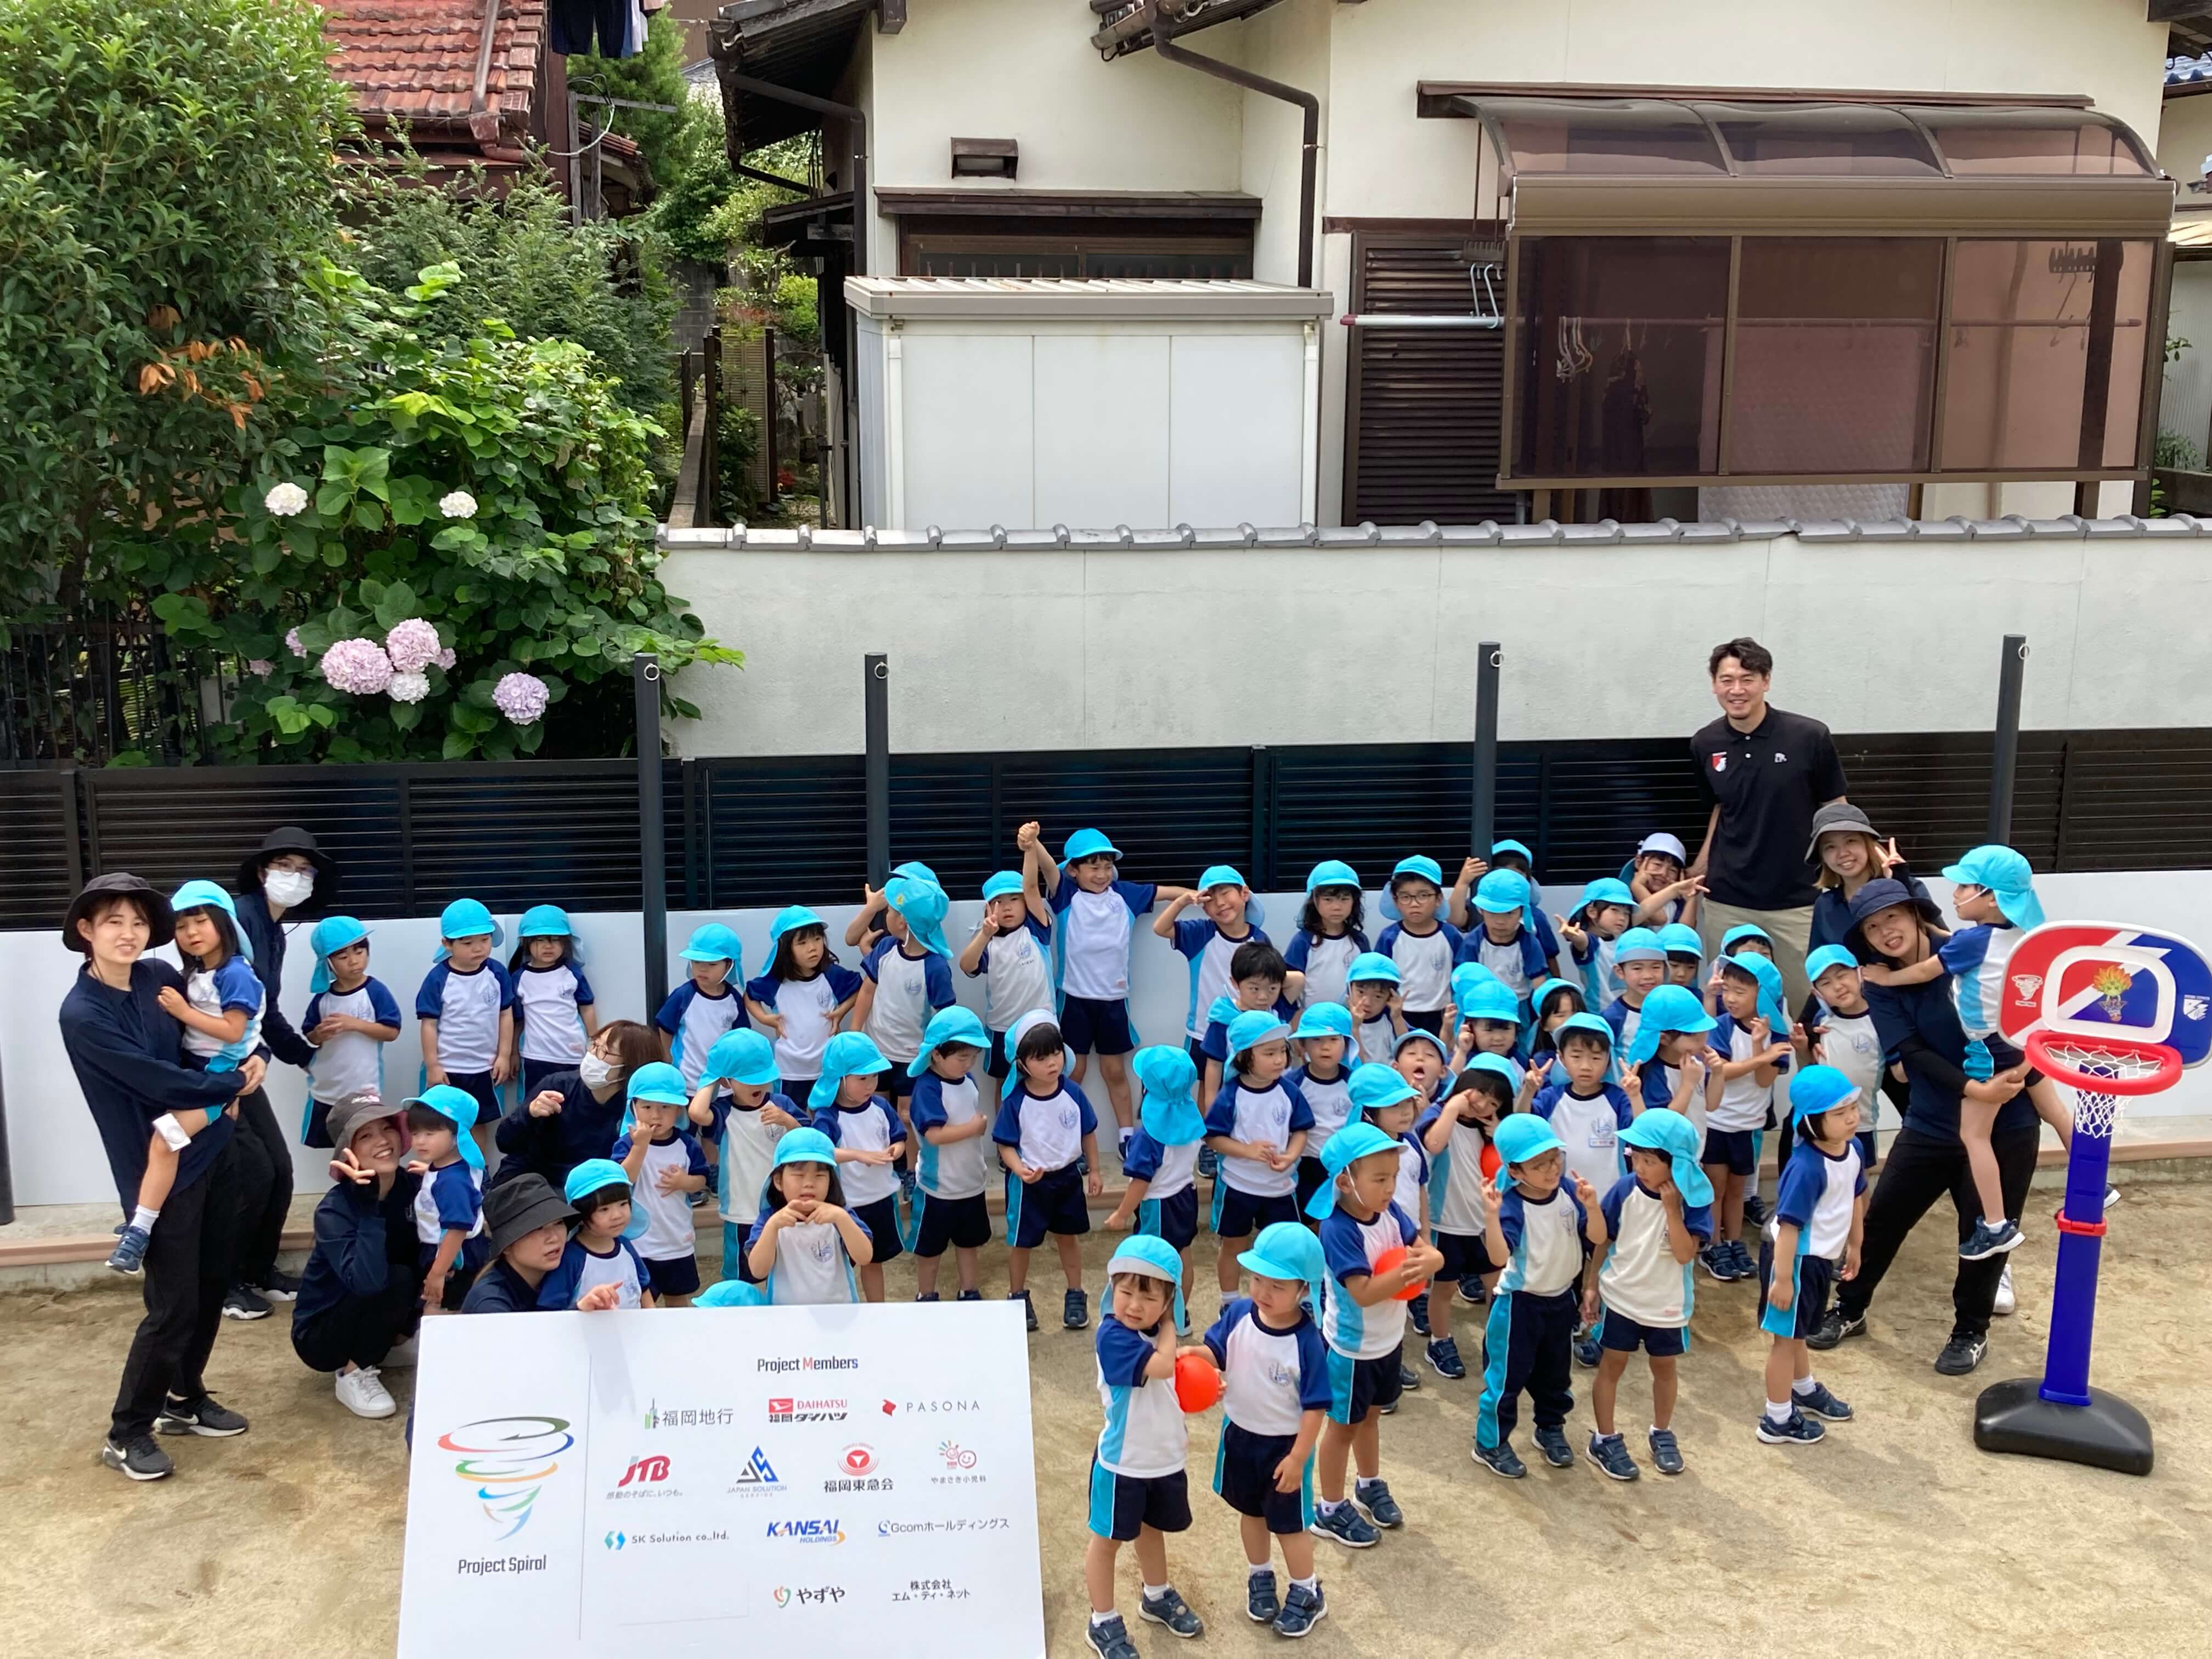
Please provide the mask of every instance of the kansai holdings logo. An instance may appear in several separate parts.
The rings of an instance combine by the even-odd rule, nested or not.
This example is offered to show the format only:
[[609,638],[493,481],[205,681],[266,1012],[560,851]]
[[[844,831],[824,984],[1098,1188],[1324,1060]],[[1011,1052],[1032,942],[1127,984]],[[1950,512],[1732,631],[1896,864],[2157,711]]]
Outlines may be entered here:
[[768,1401],[769,1421],[772,1424],[804,1424],[842,1422],[848,1416],[848,1401],[841,1398],[809,1399],[779,1397]]
[[846,1535],[837,1519],[775,1520],[768,1523],[764,1535],[768,1538],[834,1545],[840,1545],[845,1541]]
[[542,1489],[560,1468],[559,1456],[575,1443],[567,1420],[541,1415],[480,1419],[463,1425],[439,1437],[440,1449],[461,1455],[453,1473],[474,1489],[489,1520],[501,1528],[499,1539],[511,1538],[526,1525]]

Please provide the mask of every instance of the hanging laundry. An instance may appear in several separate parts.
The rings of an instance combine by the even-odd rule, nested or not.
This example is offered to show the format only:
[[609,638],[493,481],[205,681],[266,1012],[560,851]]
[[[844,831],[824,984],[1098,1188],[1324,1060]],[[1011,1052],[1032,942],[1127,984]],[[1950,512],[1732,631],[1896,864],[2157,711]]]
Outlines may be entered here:
[[598,55],[609,58],[624,58],[638,55],[644,47],[645,20],[638,0],[548,0],[548,45],[553,52],[567,56],[593,52],[596,34]]

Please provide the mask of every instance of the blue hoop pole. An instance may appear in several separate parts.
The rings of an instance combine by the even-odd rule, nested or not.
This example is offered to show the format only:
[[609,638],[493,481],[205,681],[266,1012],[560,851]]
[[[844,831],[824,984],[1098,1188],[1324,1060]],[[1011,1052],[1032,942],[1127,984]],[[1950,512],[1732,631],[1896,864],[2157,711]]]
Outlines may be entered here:
[[[2046,1401],[2084,1407],[2091,1403],[2088,1378],[2102,1235],[2062,1230],[2058,1247],[2045,1370],[2038,1395]],[[2103,1221],[2110,1150],[2109,1132],[2092,1135],[2076,1128],[2069,1157],[2062,1214],[2065,1221],[2095,1226]],[[2091,1097],[2086,1091],[2077,1091],[2077,1101]]]

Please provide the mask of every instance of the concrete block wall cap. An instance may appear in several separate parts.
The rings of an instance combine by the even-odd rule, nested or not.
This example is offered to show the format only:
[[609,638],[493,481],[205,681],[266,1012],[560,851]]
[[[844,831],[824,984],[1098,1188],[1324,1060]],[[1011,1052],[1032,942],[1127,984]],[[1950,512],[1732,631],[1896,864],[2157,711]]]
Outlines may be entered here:
[[1022,551],[1045,551],[1056,550],[1061,544],[1052,532],[1041,529],[1007,532],[1003,545],[1009,550]]
[[1970,532],[1966,520],[1959,517],[1944,520],[1918,520],[1916,533],[1916,539],[1938,541],[1962,541],[1968,538]]
[[2090,539],[2132,538],[2140,535],[2140,522],[2130,515],[2124,518],[2088,520],[2085,521],[2084,532]]
[[1678,526],[1675,539],[1685,544],[1705,544],[1734,542],[1739,538],[1732,526],[1723,523],[1693,522]]
[[2165,518],[2136,520],[2142,534],[2157,537],[2183,537],[2201,536],[2206,533],[2205,521],[2193,515],[2179,514]]
[[1679,538],[1680,526],[1671,521],[1656,523],[1631,524],[1622,526],[1620,539],[1626,544],[1639,545],[1671,544]]
[[1438,545],[1443,544],[1444,538],[1443,529],[1436,521],[1425,520],[1416,526],[1424,544]]
[[2077,515],[2068,514],[2059,518],[2045,519],[2022,518],[2024,533],[2031,539],[2080,539],[2081,536],[2081,521]]
[[1547,546],[1559,544],[1563,527],[1554,520],[1547,520],[1537,524],[1500,526],[1498,544],[1511,547]]
[[1576,525],[1563,526],[1560,539],[1564,544],[1585,546],[1617,544],[1622,540],[1621,529],[1617,521],[1608,520],[1589,525]]
[[1857,539],[1857,528],[1851,521],[1842,520],[1812,520],[1800,521],[1793,520],[1795,535],[1802,542],[1817,543]]
[[1863,540],[1884,542],[1909,540],[1913,534],[1910,522],[1903,520],[1884,520],[1863,523],[1852,520],[1855,533]]
[[1800,526],[1799,521],[1794,519],[1744,520],[1723,520],[1733,526],[1737,539],[1755,539],[1777,538],[1797,534]]

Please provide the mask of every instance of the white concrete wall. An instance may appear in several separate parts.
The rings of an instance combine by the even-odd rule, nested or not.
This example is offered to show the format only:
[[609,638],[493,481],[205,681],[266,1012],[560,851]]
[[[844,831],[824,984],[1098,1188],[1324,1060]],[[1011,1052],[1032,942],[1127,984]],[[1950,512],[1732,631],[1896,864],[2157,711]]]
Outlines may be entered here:
[[686,682],[703,715],[673,734],[685,753],[705,755],[859,752],[862,740],[859,701],[821,694],[823,650],[888,652],[895,676],[891,741],[904,752],[1464,739],[1474,699],[1473,641],[1489,636],[1504,644],[1503,737],[1562,738],[1683,736],[1713,717],[1704,661],[1713,641],[1749,633],[1777,653],[1776,701],[1848,732],[1978,730],[1990,720],[1998,638],[2009,630],[2030,636],[2024,723],[2032,729],[2212,725],[2212,558],[2198,537],[1865,542],[1778,536],[1691,544],[1364,545],[1349,537],[1319,546],[1027,548],[1000,552],[795,544],[788,534],[716,545],[717,532],[682,532],[662,574],[714,635],[747,652],[745,670]]
[[[0,1071],[9,1105],[7,1136],[17,1206],[112,1202],[115,1191],[95,1130],[59,1039],[55,1017],[82,961],[51,931],[0,933]],[[2038,889],[2051,918],[2141,921],[2192,940],[2212,941],[2212,871],[2118,875],[2042,876]],[[402,1036],[386,1050],[385,1091],[398,1098],[415,1091],[421,1049],[411,1013],[414,994],[438,942],[434,916],[373,923],[371,971],[392,989],[403,1011]],[[641,930],[635,913],[573,913],[603,1018],[644,1018]],[[1189,995],[1187,963],[1140,922],[1132,954],[1132,1013],[1141,1041],[1174,1042],[1182,1032]],[[769,908],[720,913],[672,913],[670,984],[681,983],[685,965],[674,956],[692,927],[707,919],[725,921],[739,933],[749,974],[766,959]],[[2139,1118],[2212,1113],[2212,1067],[2189,1075],[2173,1091],[2130,1106]],[[307,1096],[303,1073],[276,1065],[266,1083],[280,1124],[296,1142]],[[304,923],[292,930],[281,1006],[296,1018],[305,1008],[311,969]],[[327,1154],[295,1146],[294,1169],[299,1192],[319,1193],[328,1186]],[[1279,940],[1293,929],[1301,895],[1263,895],[1264,926]],[[957,896],[945,929],[955,943],[966,941],[980,918],[980,899]],[[1130,870],[1132,878],[1188,883],[1196,871]],[[981,1013],[978,983],[954,973],[959,999]],[[836,939],[853,908],[817,906]],[[1545,897],[1555,914],[1571,903],[1574,890],[1551,888]],[[1365,901],[1370,927],[1378,926],[1377,894]],[[1108,1109],[1103,1086],[1091,1091],[1103,1116]],[[928,857],[927,847],[898,848],[901,856]],[[1464,848],[1425,849],[1455,860]],[[1948,890],[1940,881],[1930,883],[1941,900]],[[848,964],[857,953],[837,947]]]
[[2204,179],[2206,157],[2212,156],[2212,91],[2165,98],[2155,136],[2157,157],[2161,169],[2184,185],[2181,205],[2212,204],[2212,197],[2185,188]]

